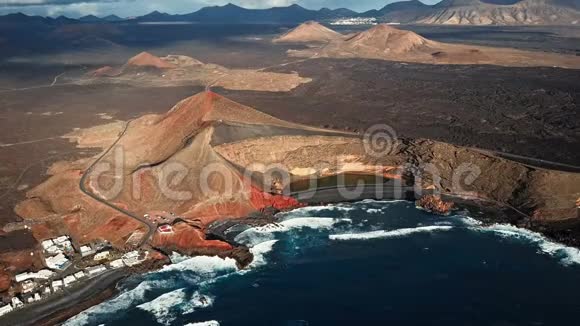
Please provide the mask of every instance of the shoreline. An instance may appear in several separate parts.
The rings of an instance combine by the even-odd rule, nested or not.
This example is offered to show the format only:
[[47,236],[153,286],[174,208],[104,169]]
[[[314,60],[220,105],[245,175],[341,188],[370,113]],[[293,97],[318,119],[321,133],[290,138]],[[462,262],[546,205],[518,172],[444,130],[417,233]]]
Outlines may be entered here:
[[16,325],[31,325],[38,326],[59,324],[83,311],[104,301],[112,297],[117,294],[117,284],[124,279],[131,275],[130,271],[125,269],[107,271],[102,274],[78,284],[46,299],[36,303],[29,304],[2,317],[2,321],[7,324]]
[[[28,305],[5,316],[1,319],[9,324],[28,325],[53,325],[61,323],[76,315],[117,295],[117,284],[127,277],[143,272],[126,268],[118,270],[112,270],[76,285],[44,301]],[[574,241],[564,241],[558,237],[550,235],[554,230],[540,230],[532,225],[518,225],[516,217],[521,215],[507,207],[502,207],[495,203],[485,204],[483,200],[478,200],[445,194],[441,196],[446,200],[455,202],[458,206],[473,213],[470,209],[477,209],[486,216],[471,216],[485,223],[506,223],[540,233],[548,238],[568,246],[574,246]],[[318,197],[303,201],[311,205],[327,205],[368,200],[402,200],[413,202],[416,198],[407,191],[402,191],[402,198],[397,198],[393,194],[392,189],[386,189],[379,196],[375,186],[367,185],[361,195],[350,200],[345,198],[335,189],[322,189],[317,192]],[[223,220],[207,227],[207,236],[222,240],[233,245],[240,245],[233,240],[237,234],[251,227],[276,222],[276,218],[267,218],[256,216],[249,216],[242,219]],[[309,191],[292,194],[298,198]],[[431,193],[425,190],[425,194]]]

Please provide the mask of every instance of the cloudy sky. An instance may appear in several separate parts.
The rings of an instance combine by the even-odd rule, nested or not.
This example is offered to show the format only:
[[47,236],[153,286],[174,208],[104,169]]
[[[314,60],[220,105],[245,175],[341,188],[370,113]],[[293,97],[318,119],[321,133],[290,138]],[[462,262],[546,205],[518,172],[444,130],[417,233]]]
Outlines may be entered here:
[[[216,5],[223,5],[229,2],[248,8],[267,8],[275,6],[286,6],[296,3],[310,9],[319,9],[323,7],[334,8],[346,7],[358,11],[381,8],[386,4],[397,0],[222,0],[95,0],[0,0],[0,14],[16,12],[22,12],[29,14],[48,16],[65,15],[71,17],[77,17],[90,14],[101,16],[112,14],[116,14],[123,17],[142,15],[155,10],[171,13],[187,13],[195,11],[202,7]],[[421,0],[426,3],[434,3],[440,0]]]

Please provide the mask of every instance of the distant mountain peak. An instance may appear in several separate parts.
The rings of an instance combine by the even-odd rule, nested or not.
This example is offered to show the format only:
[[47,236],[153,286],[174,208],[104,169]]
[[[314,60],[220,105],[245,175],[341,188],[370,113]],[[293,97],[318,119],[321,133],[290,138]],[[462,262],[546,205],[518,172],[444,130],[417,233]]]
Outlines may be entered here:
[[[241,7],[232,3],[229,3],[221,7],[224,8],[230,8],[243,9],[245,9]],[[217,7],[219,7],[218,5]]]

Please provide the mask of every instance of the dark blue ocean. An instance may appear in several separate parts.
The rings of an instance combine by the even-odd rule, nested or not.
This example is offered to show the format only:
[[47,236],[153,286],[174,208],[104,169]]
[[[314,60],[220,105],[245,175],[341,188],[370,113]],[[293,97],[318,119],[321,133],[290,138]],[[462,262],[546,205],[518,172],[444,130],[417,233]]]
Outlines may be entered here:
[[172,256],[174,263],[157,272],[135,276],[120,285],[122,291],[119,296],[92,308],[68,321],[68,325],[356,325],[577,325],[580,317],[580,251],[548,240],[536,233],[505,225],[483,226],[463,211],[448,217],[435,216],[417,209],[409,202],[364,201],[359,203],[322,207],[302,208],[282,215],[283,222],[276,226],[249,229],[238,235],[236,240],[251,247],[256,259],[247,270],[237,271],[234,261],[210,257],[194,257]]

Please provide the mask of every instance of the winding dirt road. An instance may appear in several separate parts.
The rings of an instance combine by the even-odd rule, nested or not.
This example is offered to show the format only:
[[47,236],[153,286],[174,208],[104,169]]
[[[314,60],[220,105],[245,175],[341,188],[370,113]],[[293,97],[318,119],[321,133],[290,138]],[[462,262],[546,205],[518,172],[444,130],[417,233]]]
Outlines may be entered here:
[[121,213],[142,223],[147,227],[148,231],[146,235],[141,240],[138,247],[141,247],[147,243],[153,235],[156,229],[156,227],[153,223],[146,219],[115,205],[108,201],[94,194],[86,189],[85,185],[87,178],[93,170],[96,165],[114,148],[125,134],[129,127],[131,120],[126,123],[125,127],[117,139],[108,149],[89,166],[81,178],[79,184],[79,188],[84,194],[105,205]]

